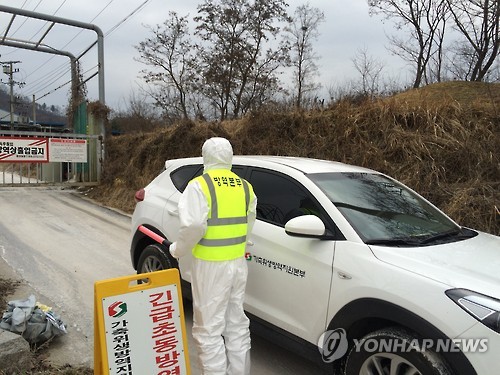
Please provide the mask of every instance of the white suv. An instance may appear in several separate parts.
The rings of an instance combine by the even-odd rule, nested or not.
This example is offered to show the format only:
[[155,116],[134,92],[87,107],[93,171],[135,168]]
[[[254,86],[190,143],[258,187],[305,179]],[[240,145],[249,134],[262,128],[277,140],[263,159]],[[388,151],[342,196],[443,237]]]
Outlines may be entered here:
[[[312,359],[324,362],[333,373],[360,374],[498,374],[498,357],[500,350],[500,238],[459,226],[434,206],[406,186],[385,175],[372,170],[330,161],[291,157],[261,156],[234,156],[232,171],[251,182],[258,199],[257,220],[248,241],[246,257],[249,269],[245,308],[252,321],[252,330],[270,334],[283,345]],[[202,158],[186,158],[166,161],[164,170],[146,187],[136,193],[137,204],[132,221],[131,256],[134,269],[142,273],[178,266],[184,285],[189,286],[191,257],[181,258],[178,265],[164,245],[155,242],[137,229],[143,225],[170,241],[176,240],[179,227],[177,207],[178,200],[188,181],[202,173]]]

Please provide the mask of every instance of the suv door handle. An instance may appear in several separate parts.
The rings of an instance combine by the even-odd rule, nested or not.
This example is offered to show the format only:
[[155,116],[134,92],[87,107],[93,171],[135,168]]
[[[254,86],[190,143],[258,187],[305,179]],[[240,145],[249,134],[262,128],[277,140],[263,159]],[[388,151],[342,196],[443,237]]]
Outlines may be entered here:
[[167,209],[167,211],[170,215],[174,216],[178,216],[179,214],[177,210],[173,210]]
[[347,280],[348,280],[352,279],[352,275],[351,277],[350,275],[340,271],[338,271],[338,275],[340,279]]

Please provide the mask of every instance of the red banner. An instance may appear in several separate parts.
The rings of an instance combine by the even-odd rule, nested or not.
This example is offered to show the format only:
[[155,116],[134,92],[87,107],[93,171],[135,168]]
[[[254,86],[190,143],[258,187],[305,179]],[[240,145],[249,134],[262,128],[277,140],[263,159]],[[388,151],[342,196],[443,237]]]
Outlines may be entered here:
[[0,162],[36,162],[40,163],[49,162],[48,138],[45,138],[11,137],[0,137]]

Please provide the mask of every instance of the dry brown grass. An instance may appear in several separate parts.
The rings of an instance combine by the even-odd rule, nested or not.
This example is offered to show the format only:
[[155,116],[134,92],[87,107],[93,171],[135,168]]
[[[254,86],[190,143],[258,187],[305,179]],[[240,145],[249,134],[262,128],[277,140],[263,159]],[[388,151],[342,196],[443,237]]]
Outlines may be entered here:
[[126,135],[108,139],[105,172],[102,185],[92,191],[91,196],[110,206],[132,213],[135,204],[133,197],[135,191],[149,182],[161,169],[166,159],[199,155],[203,141],[212,136],[224,136],[230,140],[236,154],[277,155],[290,155],[335,160],[379,170],[398,179],[423,195],[463,225],[500,235],[500,155],[498,151],[500,144],[500,84],[449,82],[409,91],[390,98],[356,104],[347,101],[339,102],[327,109],[308,112],[290,112],[282,113],[272,110],[252,114],[240,120],[221,124],[185,122],[158,132]]

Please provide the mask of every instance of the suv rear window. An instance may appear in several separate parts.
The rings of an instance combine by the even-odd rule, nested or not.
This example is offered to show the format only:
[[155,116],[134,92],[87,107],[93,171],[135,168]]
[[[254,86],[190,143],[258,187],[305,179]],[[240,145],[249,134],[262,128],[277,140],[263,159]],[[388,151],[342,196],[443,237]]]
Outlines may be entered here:
[[[175,187],[182,193],[185,189],[190,180],[201,175],[203,172],[203,166],[198,164],[196,165],[189,165],[181,167],[171,173],[170,177]],[[239,177],[243,178],[246,170],[244,166],[233,166],[231,170],[239,176]]]
[[170,174],[171,179],[174,185],[180,192],[184,191],[189,181],[194,178],[202,174],[203,169],[201,165],[189,165],[178,168]]

